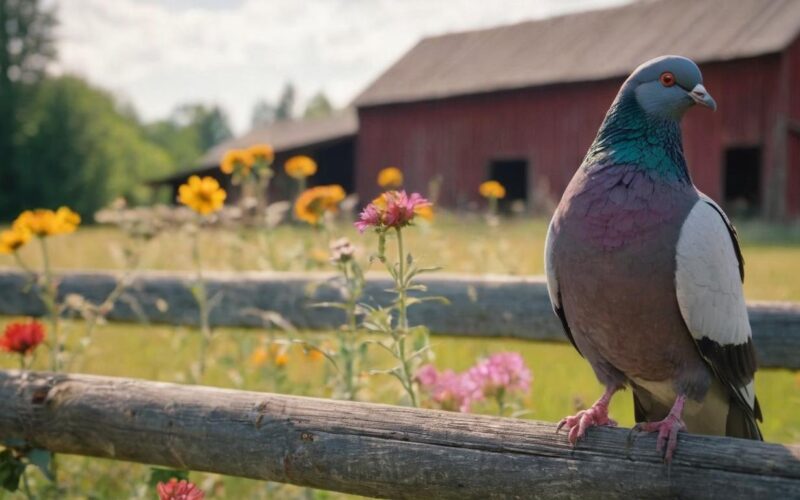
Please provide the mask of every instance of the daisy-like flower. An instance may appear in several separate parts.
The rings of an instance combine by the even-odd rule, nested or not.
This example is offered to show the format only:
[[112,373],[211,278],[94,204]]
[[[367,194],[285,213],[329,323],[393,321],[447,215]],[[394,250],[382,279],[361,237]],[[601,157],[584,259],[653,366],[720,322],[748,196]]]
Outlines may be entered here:
[[383,188],[396,188],[402,186],[404,178],[402,172],[399,168],[391,166],[384,168],[379,172],[377,180],[378,185]]
[[317,164],[312,158],[302,155],[294,156],[287,160],[284,166],[285,172],[291,177],[298,179],[303,179],[314,175],[317,171]]
[[31,233],[37,236],[41,237],[71,233],[75,231],[81,220],[80,216],[69,208],[64,206],[55,211],[47,209],[26,210],[19,215],[12,225],[12,229]]
[[226,198],[226,193],[220,186],[217,180],[211,177],[207,177],[201,178],[197,176],[191,176],[186,184],[179,186],[179,201],[190,208],[202,215],[207,215],[219,210],[223,205]]
[[31,232],[23,227],[13,227],[11,229],[0,232],[0,254],[9,254],[13,253],[26,244],[31,238]]
[[373,227],[379,230],[385,230],[389,228],[402,228],[412,223],[416,216],[428,219],[432,219],[432,204],[418,193],[413,193],[409,195],[404,191],[388,191],[378,197],[365,207],[355,225],[360,232],[364,232],[368,227]]
[[330,261],[333,263],[344,263],[352,260],[356,250],[355,246],[346,238],[343,237],[330,243]]
[[204,492],[194,484],[185,480],[178,481],[176,478],[171,478],[167,483],[159,482],[156,487],[157,492],[159,496],[159,500],[203,500],[205,496]]
[[501,391],[506,393],[517,391],[523,393],[528,392],[532,378],[531,373],[520,354],[515,352],[506,352],[502,353],[496,353],[487,358],[482,360],[468,371],[469,376],[480,388],[485,397],[494,397]]
[[338,185],[327,185],[325,186],[317,186],[306,190],[300,194],[295,202],[294,209],[295,217],[312,225],[318,225],[326,212],[337,212],[339,203],[345,198],[346,194],[343,188]]
[[220,170],[224,173],[230,175],[235,173],[244,177],[248,176],[256,160],[250,150],[231,150],[226,152],[220,165]]
[[17,322],[7,325],[3,334],[0,338],[0,349],[7,352],[25,355],[32,353],[45,339],[44,325],[32,319],[28,323]]
[[254,162],[259,162],[269,164],[274,160],[274,150],[271,145],[265,144],[257,144],[249,147],[246,151],[250,156]]
[[492,180],[481,183],[479,187],[479,192],[482,197],[486,198],[501,199],[505,197],[506,191],[503,185],[497,181]]

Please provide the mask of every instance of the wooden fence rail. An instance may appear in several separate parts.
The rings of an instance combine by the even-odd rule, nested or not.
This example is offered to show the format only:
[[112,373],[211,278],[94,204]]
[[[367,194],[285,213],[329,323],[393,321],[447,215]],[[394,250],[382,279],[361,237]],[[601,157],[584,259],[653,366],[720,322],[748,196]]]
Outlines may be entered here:
[[[484,276],[440,274],[419,280],[429,288],[427,294],[444,296],[450,300],[450,306],[434,303],[421,303],[410,309],[410,321],[430,326],[434,333],[464,336],[503,336],[534,340],[566,341],[561,326],[551,309],[544,279],[539,277]],[[262,326],[264,320],[259,311],[276,312],[296,327],[306,329],[328,329],[343,323],[343,312],[336,309],[309,308],[313,303],[340,300],[335,289],[324,284],[333,275],[325,273],[279,273],[247,272],[243,273],[208,273],[206,280],[210,296],[218,296],[218,302],[211,314],[211,324],[219,326]],[[187,285],[194,279],[191,273],[169,272],[141,272],[132,279],[108,316],[111,321],[142,321],[173,324],[197,324],[197,305]],[[760,366],[800,369],[800,304],[773,302],[753,302],[748,306]],[[44,307],[24,274],[16,270],[0,269],[0,315],[43,315]],[[109,272],[71,272],[63,274],[59,290],[62,295],[77,294],[95,303],[101,303],[115,287],[119,276]],[[391,297],[386,290],[391,283],[379,275],[370,277],[365,292],[366,301],[386,304]]]
[[101,457],[287,483],[372,496],[399,498],[701,498],[713,499],[795,498],[800,490],[800,447],[732,439],[681,434],[677,455],[669,468],[663,464],[652,435],[641,435],[629,445],[627,429],[595,428],[575,449],[548,423],[371,404],[338,401],[85,375],[0,371],[0,439],[24,439],[31,445],[62,453]]

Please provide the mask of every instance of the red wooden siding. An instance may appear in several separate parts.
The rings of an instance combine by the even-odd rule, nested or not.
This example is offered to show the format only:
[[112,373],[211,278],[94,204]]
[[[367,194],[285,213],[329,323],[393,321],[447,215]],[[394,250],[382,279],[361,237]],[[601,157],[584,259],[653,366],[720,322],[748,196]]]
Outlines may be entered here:
[[[438,174],[445,176],[440,202],[451,207],[478,200],[477,185],[487,178],[489,162],[494,159],[528,159],[528,192],[532,194],[536,186],[547,185],[553,198],[558,198],[581,161],[622,81],[618,80],[568,84],[401,104],[359,108],[359,134],[357,140],[357,191],[363,200],[370,200],[378,191],[375,180],[378,171],[385,166],[396,165],[405,170],[407,189],[426,191],[430,179]],[[762,146],[762,206],[766,209],[770,204],[768,187],[774,182],[773,164],[780,158],[775,153],[777,116],[790,104],[780,99],[780,86],[791,72],[792,89],[800,89],[800,43],[787,53],[702,66],[706,87],[719,103],[716,114],[704,109],[692,109],[684,121],[684,146],[692,175],[699,188],[718,201],[723,195],[723,165],[726,148],[734,146]],[[790,159],[784,179],[792,186],[785,189],[782,212],[797,215],[800,211],[800,139],[795,133],[788,145]],[[800,119],[800,98],[797,91],[791,91],[791,115]],[[781,57],[789,55],[792,64],[783,67]]]

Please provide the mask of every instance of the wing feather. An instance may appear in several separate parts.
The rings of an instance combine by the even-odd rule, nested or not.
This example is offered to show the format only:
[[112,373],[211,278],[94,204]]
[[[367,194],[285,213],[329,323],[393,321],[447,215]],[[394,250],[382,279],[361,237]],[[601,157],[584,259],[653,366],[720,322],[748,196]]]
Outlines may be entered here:
[[722,210],[707,197],[702,195],[689,214],[681,230],[676,256],[676,290],[678,302],[682,316],[703,357],[720,380],[729,386],[737,400],[747,408],[752,416],[761,417],[752,386],[756,363],[751,331],[742,286],[744,267],[735,231]]

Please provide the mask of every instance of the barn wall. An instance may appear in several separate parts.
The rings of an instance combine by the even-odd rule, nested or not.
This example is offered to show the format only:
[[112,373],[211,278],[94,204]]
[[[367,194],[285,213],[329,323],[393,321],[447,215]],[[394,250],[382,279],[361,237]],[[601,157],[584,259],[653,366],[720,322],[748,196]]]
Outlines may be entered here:
[[789,76],[789,114],[787,178],[787,214],[791,217],[800,217],[800,37],[792,45],[788,52]]
[[[356,187],[363,200],[368,200],[379,191],[374,182],[378,169],[390,165],[402,166],[407,178],[406,188],[425,192],[430,179],[439,173],[445,177],[440,202],[451,206],[480,201],[475,188],[486,178],[489,160],[523,158],[529,161],[529,193],[539,186],[548,186],[553,197],[559,197],[587,150],[622,80],[561,85],[359,109],[360,127],[357,148],[358,173]],[[775,96],[779,81],[780,56],[774,55],[731,62],[710,64],[702,67],[706,86],[719,105],[716,114],[704,109],[691,110],[684,121],[684,142],[687,158],[695,183],[710,196],[718,200],[724,195],[722,173],[725,148],[733,146],[763,146],[762,200],[771,174],[769,166],[773,159],[770,127],[774,125],[777,104]]]

